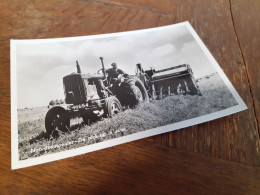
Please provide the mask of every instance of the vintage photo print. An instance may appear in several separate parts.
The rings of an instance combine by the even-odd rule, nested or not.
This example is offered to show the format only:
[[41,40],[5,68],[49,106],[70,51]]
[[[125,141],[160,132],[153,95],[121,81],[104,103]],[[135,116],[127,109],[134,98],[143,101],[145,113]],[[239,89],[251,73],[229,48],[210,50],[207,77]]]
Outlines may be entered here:
[[25,167],[48,162],[94,151],[150,136],[155,135],[201,123],[235,113],[247,108],[245,104],[206,47],[188,22],[178,24],[143,30],[100,35],[66,38],[27,40],[11,40],[11,103],[12,169]]

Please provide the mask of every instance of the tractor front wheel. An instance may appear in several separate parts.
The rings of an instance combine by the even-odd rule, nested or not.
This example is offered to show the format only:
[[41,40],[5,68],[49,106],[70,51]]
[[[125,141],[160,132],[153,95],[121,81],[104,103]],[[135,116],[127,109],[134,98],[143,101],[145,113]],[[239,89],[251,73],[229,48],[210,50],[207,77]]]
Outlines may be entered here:
[[47,133],[50,137],[56,137],[60,134],[57,133],[60,131],[65,132],[69,131],[70,125],[70,120],[69,116],[67,112],[64,108],[60,107],[52,107],[47,113],[45,119],[45,126]]
[[122,107],[120,102],[116,97],[112,96],[110,97],[109,97],[106,99],[104,111],[105,116],[110,117],[112,117],[122,111]]

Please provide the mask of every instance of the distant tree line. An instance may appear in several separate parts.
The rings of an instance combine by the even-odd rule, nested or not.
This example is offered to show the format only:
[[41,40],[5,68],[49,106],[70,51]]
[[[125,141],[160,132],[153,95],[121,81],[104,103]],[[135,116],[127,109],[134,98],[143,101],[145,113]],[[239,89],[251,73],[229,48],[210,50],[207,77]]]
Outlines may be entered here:
[[66,102],[62,99],[58,100],[58,99],[54,100],[51,100],[49,103],[48,108],[51,107],[55,106],[56,105],[66,104],[64,103]]

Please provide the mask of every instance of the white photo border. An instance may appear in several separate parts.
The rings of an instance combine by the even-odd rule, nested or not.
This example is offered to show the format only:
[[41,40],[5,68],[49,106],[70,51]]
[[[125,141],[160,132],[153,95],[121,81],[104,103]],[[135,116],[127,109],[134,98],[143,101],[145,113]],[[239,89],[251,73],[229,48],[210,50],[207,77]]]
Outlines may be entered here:
[[[180,23],[161,27],[148,29],[116,33],[96,35],[76,37],[60,38],[25,40],[10,40],[10,58],[11,68],[10,72],[11,84],[11,168],[12,170],[31,166],[54,161],[87,153],[110,147],[140,139],[168,132],[195,125],[216,119],[233,114],[248,108],[247,107],[229,80],[214,58],[188,21]],[[194,118],[171,124],[168,125],[146,130],[140,132],[109,140],[77,148],[64,151],[24,160],[19,160],[18,145],[18,137],[17,92],[16,62],[16,44],[30,42],[34,44],[46,42],[60,42],[91,39],[117,36],[129,34],[135,34],[153,31],[164,30],[171,28],[183,26],[186,26],[209,60],[231,92],[238,104],[227,109],[204,115]]]

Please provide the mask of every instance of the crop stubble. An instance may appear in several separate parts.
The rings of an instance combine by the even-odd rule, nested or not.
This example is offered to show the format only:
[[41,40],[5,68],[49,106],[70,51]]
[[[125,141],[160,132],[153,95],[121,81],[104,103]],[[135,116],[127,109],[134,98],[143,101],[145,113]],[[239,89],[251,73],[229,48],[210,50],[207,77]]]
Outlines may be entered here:
[[[185,120],[204,115],[228,108],[238,104],[226,86],[217,73],[216,73],[198,80],[198,84],[202,93],[202,96],[179,95],[167,97],[161,100],[156,100],[152,102],[140,104],[136,109],[128,109],[112,118],[107,119],[94,123],[89,126],[83,125],[80,129],[76,126],[72,129],[70,133],[61,134],[57,139],[51,140],[47,138],[44,125],[44,118],[48,107],[19,109],[18,112],[18,119],[19,159],[24,160],[26,159],[79,147],[111,139],[153,128]],[[34,149],[44,148],[48,146],[60,145],[58,144],[63,144],[62,146],[46,150],[36,151]],[[70,142],[74,140],[76,144],[64,144]],[[83,138],[85,141],[78,142],[76,141]],[[78,119],[78,123],[80,124],[82,120]]]

